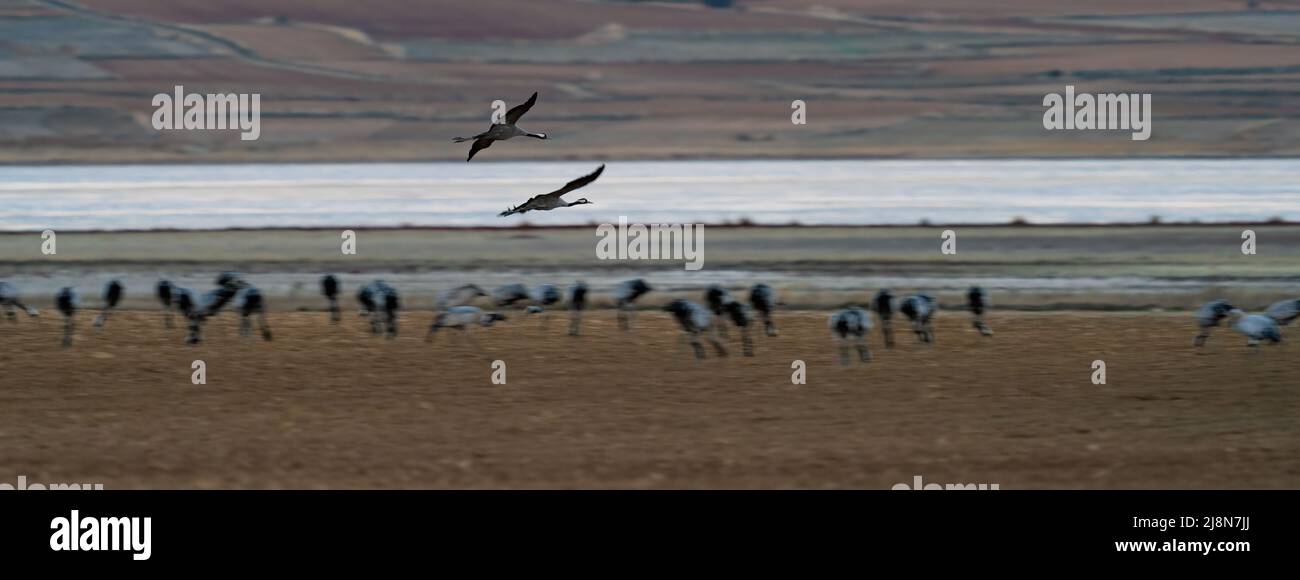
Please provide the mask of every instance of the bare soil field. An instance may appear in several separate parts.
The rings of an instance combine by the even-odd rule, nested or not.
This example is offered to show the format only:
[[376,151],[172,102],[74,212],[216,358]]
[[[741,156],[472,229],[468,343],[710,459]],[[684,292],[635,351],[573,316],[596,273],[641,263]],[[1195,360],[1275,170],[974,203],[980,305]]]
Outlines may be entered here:
[[[997,336],[981,339],[958,311],[939,314],[936,345],[924,347],[902,333],[896,349],[883,350],[878,333],[871,337],[875,361],[840,367],[821,312],[782,312],[780,337],[756,337],[757,357],[742,358],[733,335],[728,359],[690,360],[673,322],[660,312],[643,312],[631,333],[618,331],[610,311],[592,312],[582,338],[567,337],[562,314],[543,331],[539,319],[516,316],[500,327],[474,330],[482,351],[467,340],[422,341],[429,313],[408,314],[398,339],[372,338],[353,314],[333,328],[323,313],[273,313],[274,343],[239,339],[229,312],[210,322],[207,343],[192,348],[182,344],[182,329],[164,330],[158,312],[125,312],[100,331],[90,330],[91,313],[82,312],[76,345],[60,349],[58,316],[0,324],[0,481],[99,482],[109,488],[886,488],[920,474],[927,482],[997,483],[1003,488],[1294,488],[1300,485],[1300,393],[1293,375],[1299,347],[1289,343],[1252,353],[1237,336],[1219,332],[1204,350],[1193,349],[1187,315],[996,312],[990,319]],[[191,385],[191,363],[206,361],[207,385]],[[807,385],[791,384],[794,360],[807,362]],[[493,360],[507,364],[507,385],[490,382]],[[1107,384],[1091,383],[1093,360],[1107,363]]]

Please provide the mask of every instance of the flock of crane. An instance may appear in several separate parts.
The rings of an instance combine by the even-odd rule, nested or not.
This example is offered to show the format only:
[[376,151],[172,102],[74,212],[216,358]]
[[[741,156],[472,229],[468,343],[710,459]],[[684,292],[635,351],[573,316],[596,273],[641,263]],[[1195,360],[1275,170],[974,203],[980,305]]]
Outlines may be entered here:
[[1281,328],[1300,318],[1300,299],[1288,299],[1277,302],[1266,308],[1263,314],[1248,314],[1223,299],[1217,299],[1204,304],[1195,311],[1199,330],[1193,341],[1194,346],[1203,346],[1208,338],[1212,328],[1218,326],[1225,320],[1230,320],[1232,329],[1244,335],[1249,346],[1256,347],[1262,342],[1280,343],[1282,339]]
[[[759,283],[750,287],[746,302],[735,297],[728,289],[713,284],[706,289],[701,303],[683,299],[673,300],[662,308],[677,322],[697,358],[706,358],[705,340],[721,356],[728,356],[723,342],[735,328],[745,357],[754,355],[750,328],[761,322],[764,335],[777,336],[774,311],[784,304],[770,285]],[[501,312],[487,311],[473,303],[483,301],[497,309],[520,308],[527,313],[545,313],[562,308],[570,312],[569,336],[579,336],[583,314],[589,303],[589,288],[581,281],[567,288],[567,296],[553,284],[541,284],[533,288],[519,283],[502,285],[489,292],[471,283],[444,291],[437,296],[434,319],[424,338],[431,342],[442,329],[466,330],[474,326],[489,327],[508,318]],[[164,326],[172,329],[174,314],[182,315],[187,325],[186,344],[200,344],[205,322],[233,304],[240,318],[239,335],[250,337],[255,321],[263,340],[272,341],[272,332],[266,317],[267,303],[262,292],[237,273],[225,272],[216,277],[215,288],[201,295],[163,279],[156,286],[156,296],[162,306]],[[864,308],[853,305],[830,314],[828,323],[832,338],[838,342],[841,364],[850,364],[850,351],[855,349],[862,363],[872,359],[867,340],[878,320],[885,348],[894,347],[893,320],[896,313],[907,319],[919,343],[928,344],[935,342],[932,320],[939,307],[933,296],[920,292],[898,301],[889,289],[881,289]],[[1229,319],[1231,328],[1246,337],[1248,346],[1281,342],[1281,328],[1300,318],[1300,299],[1288,299],[1272,304],[1261,314],[1247,314],[1221,298],[1207,303],[1194,312],[1200,329],[1192,344],[1203,347],[1212,329]],[[372,334],[396,338],[402,301],[397,289],[381,279],[361,286],[355,295],[361,316],[368,317]],[[632,279],[617,284],[611,296],[616,307],[619,328],[630,330],[638,300],[654,289],[644,279]],[[80,299],[74,287],[64,287],[55,294],[54,304],[64,317],[63,346],[72,345]],[[966,292],[966,306],[973,328],[985,337],[994,334],[983,318],[990,302],[984,289],[974,285]],[[92,325],[103,327],[122,301],[126,288],[116,279],[105,284],[100,311]],[[40,312],[22,302],[14,285],[0,280],[0,308],[12,322],[20,310],[35,318]],[[334,274],[321,278],[321,287],[333,324],[342,321],[340,298],[344,286]]]
[[[520,308],[530,314],[565,308],[570,314],[569,335],[578,337],[589,302],[589,288],[584,282],[576,282],[565,293],[550,283],[531,288],[519,283],[502,285],[489,292],[471,283],[441,292],[437,298],[434,318],[424,338],[431,342],[442,329],[466,330],[473,326],[489,327],[508,318],[504,313],[484,310],[473,303],[484,300],[497,309]],[[761,323],[763,334],[776,337],[775,309],[783,305],[772,286],[760,283],[750,287],[746,303],[718,284],[710,286],[704,293],[703,304],[683,299],[672,300],[663,309],[675,319],[698,359],[707,356],[702,341],[708,341],[720,357],[729,354],[722,341],[728,338],[732,327],[738,332],[744,356],[754,356],[750,329]],[[266,317],[267,303],[262,292],[239,274],[226,271],[217,276],[214,289],[200,295],[165,280],[158,282],[154,293],[162,306],[164,327],[173,328],[175,313],[183,317],[187,325],[186,344],[200,344],[205,323],[231,305],[240,317],[239,335],[250,337],[255,320],[263,340],[272,341],[272,332]],[[893,347],[892,321],[896,312],[909,320],[920,343],[934,342],[932,319],[938,307],[934,297],[921,292],[897,302],[890,290],[880,290],[868,306],[871,312],[855,306],[833,313],[828,320],[832,336],[840,342],[842,363],[848,364],[850,346],[856,347],[861,361],[871,360],[866,340],[873,327],[872,316],[879,318],[886,347]],[[360,315],[369,318],[371,334],[396,338],[402,301],[397,289],[381,279],[361,286],[356,294]],[[612,293],[620,329],[631,329],[638,300],[654,289],[643,279],[630,279],[617,284]],[[63,346],[73,345],[76,315],[81,305],[78,292],[70,286],[59,289],[53,302],[64,317]],[[126,289],[118,280],[111,280],[104,288],[101,308],[93,326],[103,327],[121,303]],[[342,320],[340,298],[344,286],[334,274],[323,275],[320,286],[333,324]],[[982,288],[972,287],[966,297],[974,328],[986,337],[993,333],[982,317],[989,302]],[[22,302],[14,285],[0,280],[0,308],[13,321],[18,310],[37,317],[38,311]]]

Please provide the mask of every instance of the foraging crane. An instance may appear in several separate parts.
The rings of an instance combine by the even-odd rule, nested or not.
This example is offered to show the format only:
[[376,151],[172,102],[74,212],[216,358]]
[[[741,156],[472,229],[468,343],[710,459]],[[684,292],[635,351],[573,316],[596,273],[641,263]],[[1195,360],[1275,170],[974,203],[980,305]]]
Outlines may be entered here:
[[186,344],[198,344],[200,340],[201,318],[200,306],[191,290],[179,287],[171,287],[171,295],[178,311],[187,321],[187,331]]
[[322,293],[326,298],[329,305],[330,319],[332,324],[339,324],[341,317],[341,310],[338,301],[338,297],[340,290],[340,283],[336,276],[332,274],[328,274],[321,278],[321,289]]
[[370,315],[372,335],[386,334],[388,339],[396,338],[398,326],[398,315],[400,308],[400,297],[396,289],[382,280],[376,280],[360,290],[357,297],[363,306],[362,315]]
[[726,318],[719,316],[716,328],[720,330],[725,328],[725,320],[729,318],[734,325],[740,330],[743,356],[754,357],[750,328],[753,320],[744,304],[733,299],[727,301],[722,307],[722,313]]
[[872,302],[872,308],[880,321],[885,348],[890,349],[894,347],[894,342],[892,328],[892,319],[895,308],[895,298],[890,289],[881,289],[876,294]]
[[[724,315],[724,307],[729,303],[734,301],[729,291],[717,284],[712,284],[705,290],[705,304],[715,317]],[[719,324],[718,328],[720,336],[725,339],[727,336],[726,324]]]
[[532,294],[533,303],[544,308],[560,303],[562,300],[562,295],[556,286],[549,284],[539,284]]
[[584,281],[579,281],[569,288],[569,294],[568,303],[571,314],[571,320],[569,332],[569,336],[578,336],[583,311],[586,309],[588,288]]
[[1275,320],[1280,325],[1288,325],[1295,320],[1300,317],[1300,299],[1289,299],[1274,303],[1265,310],[1265,315]]
[[517,303],[531,300],[531,296],[526,285],[519,283],[513,283],[500,286],[494,289],[491,294],[492,302],[498,307],[512,306]]
[[240,336],[250,336],[251,328],[250,316],[257,315],[259,329],[264,340],[272,341],[272,334],[266,319],[266,304],[262,294],[257,288],[250,285],[241,290],[240,297],[239,312],[241,317],[240,324]]
[[359,316],[372,316],[378,309],[376,302],[375,288],[370,283],[361,287],[358,291],[356,298],[360,304]]
[[509,109],[505,115],[504,122],[492,124],[487,131],[471,137],[455,137],[452,142],[459,143],[472,140],[473,142],[467,158],[468,163],[478,152],[491,146],[493,142],[506,140],[520,136],[525,136],[544,140],[548,138],[545,133],[533,133],[516,126],[519,120],[537,101],[538,93],[534,92],[526,102]]
[[777,336],[777,330],[772,317],[772,313],[775,306],[781,305],[777,298],[776,292],[769,285],[760,283],[753,286],[750,293],[750,302],[753,307],[759,314],[763,321],[764,327],[764,331],[767,336]]
[[1260,342],[1266,340],[1274,344],[1280,343],[1282,339],[1278,322],[1267,315],[1255,314],[1244,315],[1240,309],[1235,309],[1230,313],[1234,320],[1232,328],[1247,337],[1247,345],[1257,350]]
[[1210,329],[1220,325],[1221,321],[1230,317],[1232,312],[1239,309],[1222,299],[1217,299],[1206,303],[1197,309],[1195,313],[1199,331],[1195,337],[1193,344],[1199,347],[1204,345],[1210,334]]
[[926,344],[934,343],[934,335],[931,320],[937,308],[936,299],[925,293],[919,293],[904,300],[899,309],[912,323],[913,330],[920,341]]
[[103,294],[104,305],[100,315],[96,317],[93,323],[93,327],[103,327],[111,313],[119,304],[123,295],[124,289],[123,285],[117,280],[112,280],[106,284]]
[[619,325],[622,330],[629,330],[631,321],[635,313],[635,301],[654,289],[641,278],[623,281],[614,288],[613,297],[616,305]]
[[967,293],[967,306],[971,316],[973,326],[981,335],[986,337],[992,335],[993,331],[988,327],[983,318],[984,312],[990,304],[986,293],[980,286],[972,286]]
[[201,306],[202,315],[204,318],[213,316],[217,314],[234,299],[240,290],[248,285],[239,274],[232,272],[222,272],[216,279],[217,288],[204,294]]
[[436,303],[435,310],[439,311],[443,311],[452,307],[468,305],[479,297],[485,297],[489,295],[480,287],[474,284],[466,284],[452,289],[441,292],[438,296]]
[[[475,306],[462,305],[450,307],[445,311],[438,313],[425,338],[426,342],[432,342],[439,329],[446,328],[454,328],[464,332],[470,326],[476,325],[484,327],[491,327],[495,322],[506,320],[506,316],[498,313],[485,313],[479,308]],[[464,334],[468,339],[473,340],[468,334]]]
[[551,284],[540,284],[534,290],[531,295],[532,305],[527,309],[531,313],[543,313],[542,324],[543,328],[548,324],[550,314],[548,310],[549,307],[562,302],[563,298],[562,294],[558,288]]
[[198,305],[191,290],[185,288],[172,286],[171,289],[171,295],[177,311],[183,316],[187,318],[197,311]]
[[55,303],[57,308],[65,317],[64,331],[62,343],[62,346],[67,347],[71,346],[73,342],[73,336],[75,324],[75,315],[80,303],[79,296],[73,287],[62,287],[55,297]]
[[156,295],[163,307],[164,313],[164,326],[169,329],[173,327],[173,285],[167,280],[160,280],[156,286]]
[[700,335],[705,334],[706,338],[715,348],[719,357],[727,357],[727,351],[712,333],[713,329],[713,317],[707,309],[689,300],[677,299],[665,306],[664,310],[672,314],[680,326],[684,334],[688,337],[696,358],[701,359],[705,358],[705,351],[699,340]]
[[[188,332],[186,340],[187,344],[199,344],[202,339],[202,327],[208,318],[216,315],[235,299],[236,295],[243,289],[250,285],[239,275],[232,272],[223,272],[216,279],[217,287],[206,293],[196,301],[189,290],[184,290],[180,297],[183,303],[178,303],[180,311],[185,314],[188,321]],[[176,298],[177,288],[169,286],[172,298]]]
[[584,197],[572,202],[565,202],[562,198],[565,194],[581,188],[595,181],[603,172],[605,165],[603,164],[592,173],[569,182],[561,188],[551,192],[534,196],[523,203],[500,213],[498,217],[505,217],[515,214],[521,214],[530,211],[547,211],[559,208],[593,203]]
[[872,329],[872,321],[869,313],[864,309],[855,306],[833,313],[829,318],[828,324],[833,337],[839,341],[841,364],[846,366],[850,363],[849,356],[849,343],[853,343],[858,353],[860,362],[870,362],[871,354],[866,339]]
[[11,321],[17,321],[16,310],[22,310],[30,317],[37,317],[40,312],[36,309],[25,305],[20,301],[18,293],[15,287],[8,282],[0,281],[0,306],[4,311],[7,318]]

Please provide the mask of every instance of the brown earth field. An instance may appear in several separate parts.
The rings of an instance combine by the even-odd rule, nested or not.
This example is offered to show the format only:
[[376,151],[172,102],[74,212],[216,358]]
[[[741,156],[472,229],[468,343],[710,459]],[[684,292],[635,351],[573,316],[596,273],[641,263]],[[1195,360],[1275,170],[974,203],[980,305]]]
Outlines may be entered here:
[[[981,339],[960,311],[939,314],[936,345],[925,347],[903,333],[896,349],[882,349],[879,333],[871,337],[874,361],[840,367],[823,312],[779,312],[780,337],[755,337],[757,357],[741,358],[735,334],[728,343],[734,356],[693,361],[666,314],[643,311],[630,332],[619,331],[610,310],[590,312],[582,337],[567,337],[562,314],[548,322],[518,316],[498,327],[472,330],[479,347],[467,339],[422,341],[429,313],[409,314],[397,340],[373,339],[351,313],[335,328],[321,312],[271,313],[274,342],[239,338],[230,313],[211,321],[204,345],[181,345],[182,329],[164,330],[158,312],[128,311],[92,332],[89,312],[80,314],[76,345],[59,348],[61,321],[51,316],[0,324],[0,482],[100,482],[107,488],[887,488],[918,475],[933,483],[996,483],[1002,488],[1294,488],[1300,485],[1300,393],[1293,375],[1300,347],[1287,343],[1251,352],[1241,339],[1221,328],[1202,351],[1192,348],[1188,318],[1155,313],[997,312],[989,319],[997,335]],[[206,361],[207,384],[190,384],[194,360]],[[790,381],[795,360],[807,361],[807,384]],[[505,362],[507,384],[492,384],[493,360]],[[1106,362],[1107,383],[1092,384],[1094,360]]]

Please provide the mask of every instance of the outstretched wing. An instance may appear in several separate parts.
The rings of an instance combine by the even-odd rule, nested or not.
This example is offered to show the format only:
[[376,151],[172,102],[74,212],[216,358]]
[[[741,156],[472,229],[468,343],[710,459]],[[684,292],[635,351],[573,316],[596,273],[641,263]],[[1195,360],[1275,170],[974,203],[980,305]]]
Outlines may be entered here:
[[562,196],[568,193],[581,188],[595,181],[603,172],[605,166],[603,163],[597,170],[583,177],[578,178],[571,181],[561,188],[549,193],[543,195],[547,196]]
[[491,146],[493,140],[486,138],[480,138],[475,140],[471,147],[467,158],[467,162],[471,160],[478,152]]
[[509,109],[505,116],[505,124],[514,125],[524,114],[528,112],[535,103],[539,94],[535,91],[530,98],[524,103]]
[[570,192],[585,186],[593,182],[600,176],[606,166],[603,163],[599,168],[590,174],[580,178],[571,181],[561,188],[549,193],[534,196],[522,204],[498,214],[500,218],[516,213],[522,213],[535,209],[542,201],[560,197]]

